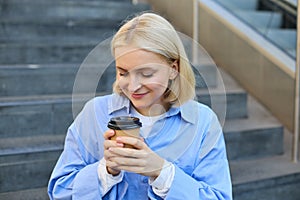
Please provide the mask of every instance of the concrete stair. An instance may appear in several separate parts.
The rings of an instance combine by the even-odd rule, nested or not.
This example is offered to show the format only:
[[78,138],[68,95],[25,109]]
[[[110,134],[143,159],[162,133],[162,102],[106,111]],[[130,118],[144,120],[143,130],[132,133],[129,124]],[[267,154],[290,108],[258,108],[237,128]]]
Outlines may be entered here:
[[[270,0],[250,0],[248,1],[244,0],[240,1],[236,0],[214,0],[222,5],[239,18],[244,22],[263,35],[290,56],[296,59],[296,6],[292,3],[281,3],[280,0],[278,4],[277,4]],[[289,12],[292,10],[294,12]]]
[[0,59],[2,64],[29,63],[27,64],[56,63],[81,63],[87,54],[101,41],[111,36],[121,23],[125,19],[129,16],[142,11],[149,10],[150,6],[143,4],[133,5],[127,2],[101,1],[72,1],[68,0],[60,1],[40,1],[28,0],[24,1],[16,0],[11,1],[2,1],[1,6],[1,18],[0,39],[1,43],[0,48]]
[[292,135],[286,129],[284,132],[284,153],[276,156],[269,156],[261,158],[244,160],[232,161],[231,160],[230,165],[232,176],[232,180],[234,191],[235,199],[247,200],[268,199],[272,199],[276,200],[282,199],[295,200],[299,199],[300,195],[299,187],[300,185],[300,163],[295,164],[291,162],[291,151]]
[[[83,85],[74,96],[73,89],[75,78],[81,64],[91,50],[101,41],[112,35],[125,17],[133,13],[149,9],[149,5],[133,5],[128,1],[89,0],[85,1],[73,0],[55,0],[51,1],[41,0],[12,0],[8,1],[0,0],[1,19],[4,25],[0,27],[0,159],[0,199],[47,199],[46,188],[50,174],[60,153],[63,149],[63,144],[67,128],[73,120],[73,114],[76,115],[91,95],[103,95],[111,92],[111,85],[114,80],[114,63],[103,54],[96,58],[97,68],[93,66],[86,68]],[[254,173],[257,167],[263,172],[270,164],[285,155],[284,146],[284,127],[267,111],[241,88],[227,73],[219,69],[225,86],[226,94],[222,88],[222,81],[217,76],[217,70],[211,66],[205,65],[200,67],[201,75],[195,70],[197,81],[197,99],[201,102],[211,106],[211,99],[216,100],[218,106],[213,108],[218,115],[222,115],[222,108],[226,103],[226,118],[224,126],[224,131],[232,173],[235,199],[248,199],[257,188],[278,187],[277,182],[283,183],[291,179],[291,173],[264,177]],[[242,171],[251,168],[251,179],[246,177]],[[104,45],[99,47],[108,51],[109,47]],[[204,82],[202,76],[208,77],[209,82]],[[89,80],[98,81],[96,87]],[[293,170],[295,177],[299,177],[297,170]],[[96,79],[105,71],[100,80]],[[72,111],[72,100],[75,106]],[[225,94],[227,101],[223,102]],[[273,167],[274,175],[277,169]],[[16,12],[23,15],[16,16]],[[261,195],[258,189],[257,196]]]

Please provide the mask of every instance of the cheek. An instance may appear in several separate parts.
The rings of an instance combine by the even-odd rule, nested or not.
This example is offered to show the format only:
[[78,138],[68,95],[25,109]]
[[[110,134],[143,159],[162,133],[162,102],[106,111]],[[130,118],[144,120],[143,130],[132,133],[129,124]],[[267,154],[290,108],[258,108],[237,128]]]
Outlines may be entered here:
[[127,82],[122,78],[118,77],[117,78],[116,84],[120,87],[118,88],[124,89],[126,86],[127,84],[128,86]]
[[153,80],[153,84],[155,84],[157,88],[161,88],[166,89],[168,86],[168,78],[167,80],[165,76],[161,76],[159,77],[158,77]]
[[163,91],[163,92],[167,89],[168,85],[168,81],[161,81],[163,80],[158,81],[152,80],[152,81],[145,84],[145,86],[152,89],[153,90],[159,91]]

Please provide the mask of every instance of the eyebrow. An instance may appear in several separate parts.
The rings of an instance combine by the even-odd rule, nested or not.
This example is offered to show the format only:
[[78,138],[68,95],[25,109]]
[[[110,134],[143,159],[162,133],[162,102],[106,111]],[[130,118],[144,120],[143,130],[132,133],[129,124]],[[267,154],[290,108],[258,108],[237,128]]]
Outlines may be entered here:
[[123,71],[127,71],[127,70],[119,66],[116,66],[116,68]]
[[[150,70],[157,70],[147,66],[142,67],[144,66],[140,67],[136,68],[138,69],[132,69],[135,71]],[[117,69],[125,71],[129,71],[128,70],[123,68],[119,66],[116,66]]]

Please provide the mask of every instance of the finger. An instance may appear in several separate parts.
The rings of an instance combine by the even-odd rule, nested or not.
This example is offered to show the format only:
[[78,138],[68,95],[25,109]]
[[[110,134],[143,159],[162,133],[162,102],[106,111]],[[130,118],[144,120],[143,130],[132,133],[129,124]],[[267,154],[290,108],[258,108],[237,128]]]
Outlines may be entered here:
[[106,161],[106,166],[115,170],[120,170],[118,168],[118,164],[108,159]]
[[142,167],[146,166],[146,162],[145,160],[139,159],[128,157],[112,157],[108,160],[111,162],[115,163],[119,168],[123,166],[135,166]]
[[117,154],[113,153],[113,152],[108,150],[104,150],[104,157],[107,161],[108,160],[113,157],[120,156]]
[[104,149],[107,149],[111,147],[124,147],[124,144],[122,143],[116,142],[118,141],[110,140],[105,140],[104,143]]
[[115,135],[115,131],[111,129],[108,129],[103,135],[103,136],[105,140],[109,140],[111,137]]
[[121,157],[125,157],[138,158],[146,158],[148,153],[146,151],[142,150],[127,148],[110,147],[108,150],[109,151],[113,154]]
[[129,165],[125,166],[127,165],[122,166],[124,165],[116,167],[119,171],[120,170],[131,172],[143,174],[145,174],[153,171],[150,171],[143,166],[127,166]]
[[131,137],[121,136],[123,137],[118,137],[117,136],[116,141],[120,143],[129,144],[133,146],[137,149],[142,149],[146,147],[147,145],[139,138]]

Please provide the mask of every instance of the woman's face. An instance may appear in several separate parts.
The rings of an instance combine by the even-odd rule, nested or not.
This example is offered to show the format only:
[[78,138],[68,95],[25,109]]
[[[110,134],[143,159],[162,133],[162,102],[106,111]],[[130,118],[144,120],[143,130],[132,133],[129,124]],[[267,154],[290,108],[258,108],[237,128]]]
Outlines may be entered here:
[[157,54],[140,49],[125,47],[120,47],[115,49],[116,66],[117,76],[117,83],[124,94],[125,94],[137,111],[146,116],[153,115],[159,115],[169,108],[169,104],[163,101],[163,95],[167,88],[169,80],[175,78],[178,70],[177,63],[171,65],[161,56]]

